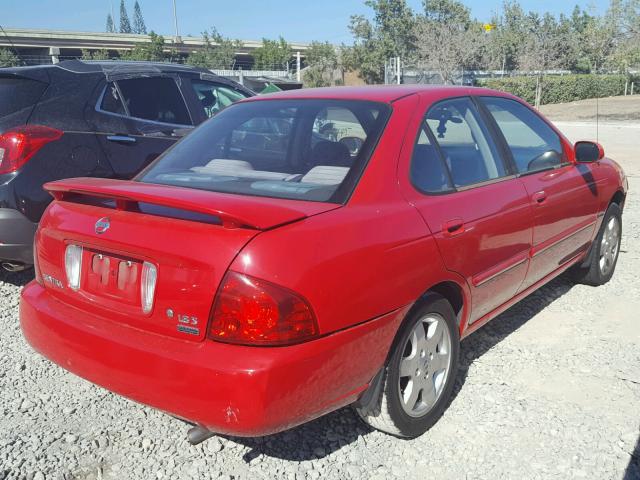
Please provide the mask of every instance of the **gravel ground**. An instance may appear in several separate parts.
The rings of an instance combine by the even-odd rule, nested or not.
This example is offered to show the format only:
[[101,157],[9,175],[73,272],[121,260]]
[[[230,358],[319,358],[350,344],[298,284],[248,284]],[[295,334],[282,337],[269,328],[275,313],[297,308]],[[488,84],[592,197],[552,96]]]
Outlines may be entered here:
[[[365,428],[348,407],[293,430],[263,439],[213,438],[196,447],[186,443],[186,426],[176,419],[119,397],[65,372],[33,352],[22,338],[18,322],[19,291],[30,275],[0,273],[0,479],[128,479],[199,478],[374,479],[433,477],[446,479],[555,478],[640,479],[640,336],[638,326],[640,300],[640,163],[633,160],[635,148],[618,152],[630,178],[631,191],[624,217],[624,236],[618,269],[611,283],[600,289],[573,285],[563,276],[524,300],[463,342],[456,393],[449,409],[437,425],[423,437],[406,442]],[[633,131],[615,129],[601,136],[617,146],[617,139],[640,138],[640,126]],[[581,127],[574,125],[571,136],[585,135]]]

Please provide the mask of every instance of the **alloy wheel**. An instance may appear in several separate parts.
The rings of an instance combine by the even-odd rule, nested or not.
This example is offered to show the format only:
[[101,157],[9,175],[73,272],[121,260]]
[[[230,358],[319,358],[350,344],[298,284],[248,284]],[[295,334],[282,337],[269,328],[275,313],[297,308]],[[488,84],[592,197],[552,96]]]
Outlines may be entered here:
[[431,410],[440,397],[449,374],[451,363],[451,337],[445,321],[439,314],[431,313],[417,321],[406,341],[403,355],[400,361],[399,384],[400,401],[403,409],[410,417],[421,417]]

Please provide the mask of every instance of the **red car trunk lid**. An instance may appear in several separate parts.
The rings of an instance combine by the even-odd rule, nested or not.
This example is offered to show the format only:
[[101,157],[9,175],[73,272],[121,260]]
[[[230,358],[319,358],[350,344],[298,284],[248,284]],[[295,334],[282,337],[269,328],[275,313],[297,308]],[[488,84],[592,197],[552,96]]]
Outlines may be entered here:
[[[36,240],[39,269],[45,286],[60,300],[109,319],[160,334],[191,340],[204,340],[207,323],[217,289],[229,265],[248,242],[262,230],[272,228],[339,207],[331,204],[239,196],[167,186],[101,179],[72,179],[52,183],[45,186],[57,200],[48,209],[41,222]],[[68,287],[65,269],[65,248],[71,244],[83,246],[80,287],[76,292]],[[157,267],[157,281],[152,311],[145,315],[141,306],[141,274],[144,261]]]

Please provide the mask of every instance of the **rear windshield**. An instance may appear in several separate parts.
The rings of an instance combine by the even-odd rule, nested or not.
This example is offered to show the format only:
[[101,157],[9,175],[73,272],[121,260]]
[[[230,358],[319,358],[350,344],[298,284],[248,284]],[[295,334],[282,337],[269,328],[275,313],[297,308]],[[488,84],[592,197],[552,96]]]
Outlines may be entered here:
[[0,116],[6,116],[27,108],[31,109],[39,99],[48,84],[33,80],[21,78],[4,78],[0,77]]
[[390,112],[390,107],[384,104],[362,101],[316,100],[303,99],[254,101],[232,105],[200,126],[163,155],[138,177],[139,181],[246,195],[342,203],[346,201],[356,184],[381,134]]

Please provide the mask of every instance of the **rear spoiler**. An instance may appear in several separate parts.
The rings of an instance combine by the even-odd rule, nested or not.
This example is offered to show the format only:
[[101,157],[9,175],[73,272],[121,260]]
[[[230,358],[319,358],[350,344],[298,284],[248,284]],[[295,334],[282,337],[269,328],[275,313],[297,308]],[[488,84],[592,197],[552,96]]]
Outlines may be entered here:
[[96,178],[74,178],[47,183],[43,187],[58,201],[73,201],[73,197],[79,195],[115,200],[115,209],[136,211],[135,205],[137,202],[163,206],[218,217],[222,226],[228,228],[246,228],[258,230],[265,230],[296,221],[340,206],[335,204],[229,194],[180,187],[131,181]]

